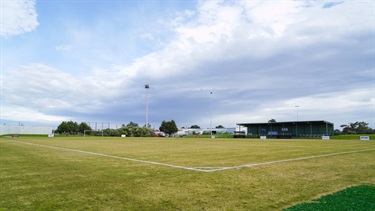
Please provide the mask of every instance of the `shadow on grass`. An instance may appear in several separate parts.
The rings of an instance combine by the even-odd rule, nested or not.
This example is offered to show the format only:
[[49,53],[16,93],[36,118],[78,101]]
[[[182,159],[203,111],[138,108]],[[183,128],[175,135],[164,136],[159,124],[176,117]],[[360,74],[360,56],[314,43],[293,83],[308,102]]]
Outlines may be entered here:
[[375,186],[368,186],[363,185],[359,186],[351,187],[341,191],[328,195],[319,198],[309,202],[302,203],[283,210],[285,211],[298,211],[302,210],[306,211],[327,210],[349,210],[362,211],[375,210]]

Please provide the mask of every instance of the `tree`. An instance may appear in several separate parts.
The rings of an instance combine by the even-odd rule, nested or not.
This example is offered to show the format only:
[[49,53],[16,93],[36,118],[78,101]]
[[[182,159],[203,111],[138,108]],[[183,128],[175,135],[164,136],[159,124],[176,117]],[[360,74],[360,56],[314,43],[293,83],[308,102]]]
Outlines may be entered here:
[[139,125],[138,124],[131,121],[129,124],[126,125],[129,127],[138,127]]
[[276,120],[275,119],[271,119],[267,122],[270,123],[276,123]]
[[148,122],[148,126],[146,127],[146,125],[145,123],[143,127],[145,128],[152,128],[151,127],[151,126]]
[[217,125],[219,126],[216,126],[216,128],[225,128],[225,127],[221,125]]
[[58,127],[56,131],[58,133],[71,134],[75,134],[79,132],[79,127],[77,123],[78,122],[69,121],[67,122],[63,121]]
[[175,133],[179,130],[178,129],[174,120],[168,121],[164,121],[163,119],[161,126],[160,125],[159,130],[165,133],[170,135]]
[[67,123],[68,130],[70,134],[74,134],[78,133],[79,129],[78,123],[77,122],[69,121]]
[[152,136],[152,130],[149,128],[142,127],[136,126],[124,126],[123,124],[123,126],[115,131],[111,131],[112,135],[118,136],[121,135],[125,135],[128,137],[148,137]]
[[92,130],[92,128],[88,125],[86,124],[88,123],[83,122],[78,126],[78,130],[80,133],[84,133],[84,131]]
[[200,129],[200,126],[196,125],[192,125],[190,128],[196,129]]
[[342,133],[345,134],[369,134],[374,132],[374,130],[369,127],[368,128],[369,123],[363,122],[358,122],[358,121],[354,123],[350,123],[346,125],[341,125],[340,127],[344,128],[343,129]]
[[57,128],[55,132],[58,133],[65,133],[69,130],[67,130],[67,125],[65,124],[67,124],[64,120]]
[[108,128],[103,130],[103,135],[106,136],[119,136],[122,135],[118,133],[120,132],[116,129],[112,129]]

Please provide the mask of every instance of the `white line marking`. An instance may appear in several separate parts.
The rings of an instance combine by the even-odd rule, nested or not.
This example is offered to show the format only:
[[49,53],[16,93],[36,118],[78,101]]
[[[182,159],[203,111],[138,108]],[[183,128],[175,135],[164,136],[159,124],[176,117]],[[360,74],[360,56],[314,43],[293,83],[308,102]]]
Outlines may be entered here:
[[43,147],[53,149],[64,150],[66,151],[75,152],[87,154],[99,156],[112,158],[126,160],[136,162],[151,164],[156,165],[164,166],[189,170],[204,172],[209,172],[203,169],[188,167],[170,164],[157,162],[152,161],[142,160],[124,157],[117,156],[104,154],[86,151],[73,149],[60,147],[45,145],[38,144],[26,142],[18,141],[8,141],[11,142],[15,142],[17,143],[29,145]]
[[[211,172],[225,170],[242,168],[247,167],[259,166],[263,165],[267,165],[276,163],[287,162],[305,160],[317,158],[333,156],[346,154],[350,154],[362,152],[373,151],[375,150],[375,148],[371,148],[369,149],[360,150],[352,151],[342,152],[327,154],[311,156],[305,157],[288,159],[271,161],[259,163],[249,164],[240,165],[236,166],[224,167],[218,167],[215,169],[207,170],[207,172]],[[199,166],[194,168],[198,168],[199,170]]]
[[130,161],[150,164],[169,167],[182,169],[203,172],[211,172],[242,168],[247,167],[266,165],[277,163],[286,162],[306,160],[310,159],[326,157],[346,154],[350,154],[363,152],[374,151],[374,148],[352,151],[341,152],[328,154],[319,155],[304,157],[288,159],[278,160],[258,163],[239,165],[235,166],[219,167],[189,167],[171,164],[137,159],[117,156],[98,153],[86,151],[67,148],[38,144],[26,142],[12,140],[6,142],[12,142],[29,145],[43,147],[53,149],[63,150],[68,151],[81,153],[99,156],[112,158],[125,160]]

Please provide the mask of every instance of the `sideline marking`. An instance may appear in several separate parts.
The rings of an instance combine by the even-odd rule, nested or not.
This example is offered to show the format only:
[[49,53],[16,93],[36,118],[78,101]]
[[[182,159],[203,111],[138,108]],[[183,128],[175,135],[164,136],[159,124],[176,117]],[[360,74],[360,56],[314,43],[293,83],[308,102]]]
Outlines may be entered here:
[[[258,163],[248,164],[240,165],[236,166],[224,167],[211,167],[215,169],[208,170],[208,172],[220,171],[222,170],[237,169],[247,167],[259,166],[263,165],[267,165],[276,163],[287,162],[305,160],[317,158],[333,156],[346,154],[350,154],[362,152],[373,151],[375,150],[375,148],[371,148],[369,149],[360,150],[352,151],[342,152],[327,154],[319,155],[304,157],[287,159],[271,161]],[[197,168],[212,168],[210,167],[194,167]]]
[[28,145],[43,147],[53,149],[62,150],[81,153],[99,156],[112,158],[125,160],[130,161],[150,164],[169,167],[182,169],[195,171],[202,172],[211,172],[227,170],[233,169],[237,169],[256,166],[267,165],[277,163],[296,161],[312,159],[339,155],[373,151],[375,150],[374,148],[352,151],[341,152],[328,154],[319,155],[304,157],[287,159],[271,161],[258,163],[239,165],[235,166],[219,167],[190,167],[182,166],[171,164],[152,161],[142,160],[131,158],[123,157],[92,152],[86,151],[67,148],[52,146],[32,143],[12,140],[6,141],[0,141],[4,143],[7,142],[11,142]]
[[78,150],[74,149],[60,147],[45,145],[32,143],[19,141],[12,141],[14,140],[8,142],[13,142],[22,144],[36,146],[48,148],[53,149],[63,150],[68,151],[81,153],[99,156],[112,158],[126,160],[136,162],[151,164],[156,165],[164,166],[189,170],[204,172],[209,172],[206,170],[197,168],[189,167],[182,166],[164,163],[156,162],[152,161],[142,160],[131,158],[117,156],[104,154],[100,153],[91,152],[82,150]]

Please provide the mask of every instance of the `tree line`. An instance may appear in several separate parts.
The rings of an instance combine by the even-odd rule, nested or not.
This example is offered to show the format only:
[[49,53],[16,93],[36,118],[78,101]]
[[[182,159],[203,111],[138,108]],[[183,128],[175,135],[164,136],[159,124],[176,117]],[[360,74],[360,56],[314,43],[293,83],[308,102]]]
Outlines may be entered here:
[[86,131],[89,131],[93,130],[91,128],[87,123],[83,122],[79,124],[77,122],[69,121],[63,121],[57,128],[55,131],[55,133],[66,134],[71,134],[69,135],[78,134],[82,134]]
[[342,129],[343,127],[342,131],[335,131],[340,133],[338,134],[373,134],[375,133],[375,129],[373,129],[368,126],[369,124],[370,123],[362,122],[364,121],[360,122],[357,121],[357,122],[345,124],[340,126]]
[[[87,123],[83,122],[79,124],[77,122],[69,121],[63,121],[57,128],[54,133],[65,135],[83,135],[106,136],[118,136],[125,135],[128,137],[148,137],[159,136],[160,134],[156,131],[155,131],[148,126],[147,128],[145,124],[143,127],[132,121],[126,125],[124,124],[119,128],[114,129],[108,128],[101,130],[93,130]],[[168,135],[174,134],[178,132],[178,128],[174,120],[169,121],[162,121],[161,125],[158,130]],[[200,126],[196,125],[192,125],[190,128],[200,129]],[[225,128],[221,124],[215,127],[218,128]]]
[[[109,128],[101,130],[93,130],[87,123],[83,122],[79,124],[77,122],[69,121],[63,121],[57,128],[54,133],[65,135],[83,135],[106,136],[119,136],[124,135],[128,137],[146,137],[159,136],[154,130],[149,127],[144,126],[142,127],[131,121],[128,125],[122,124],[121,128],[113,129]],[[178,130],[177,126],[174,120],[169,121],[163,121],[159,129],[161,131],[169,135],[176,133]]]

